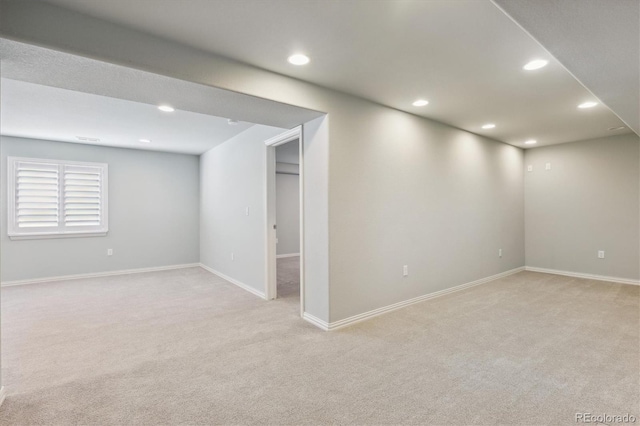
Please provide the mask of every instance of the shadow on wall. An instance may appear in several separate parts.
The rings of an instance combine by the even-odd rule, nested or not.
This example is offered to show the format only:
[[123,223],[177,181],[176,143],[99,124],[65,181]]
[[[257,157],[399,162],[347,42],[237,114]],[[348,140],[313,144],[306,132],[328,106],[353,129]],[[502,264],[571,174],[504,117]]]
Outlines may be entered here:
[[300,206],[299,141],[297,140],[276,147],[276,212],[277,234],[277,255],[291,255],[300,253]]

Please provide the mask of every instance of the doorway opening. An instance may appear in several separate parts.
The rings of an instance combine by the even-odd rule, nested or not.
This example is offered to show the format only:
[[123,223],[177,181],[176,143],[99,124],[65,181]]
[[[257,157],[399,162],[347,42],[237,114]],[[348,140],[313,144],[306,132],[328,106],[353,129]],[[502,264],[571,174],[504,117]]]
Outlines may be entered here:
[[303,209],[303,160],[302,127],[299,126],[265,142],[267,153],[267,188],[266,192],[267,224],[267,286],[266,290],[267,298],[289,300],[294,304],[300,299],[300,314],[304,313],[304,300]]

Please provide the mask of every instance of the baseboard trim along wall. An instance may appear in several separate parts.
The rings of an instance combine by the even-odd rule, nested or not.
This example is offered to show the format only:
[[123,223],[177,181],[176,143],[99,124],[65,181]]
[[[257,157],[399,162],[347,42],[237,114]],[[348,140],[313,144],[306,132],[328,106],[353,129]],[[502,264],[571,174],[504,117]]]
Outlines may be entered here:
[[276,258],[282,258],[295,257],[300,256],[300,253],[293,253],[289,254],[284,254],[276,255]]
[[640,280],[636,280],[623,278],[604,276],[589,274],[566,271],[557,270],[526,266],[525,269],[527,271],[551,274],[594,280],[611,282],[615,283],[635,285],[640,285]]
[[306,312],[304,312],[303,317],[304,320],[325,331],[327,331],[331,330],[330,326],[327,322],[316,317]]
[[6,397],[6,389],[3,385],[3,387],[0,387],[0,406],[2,405]]
[[209,272],[220,277],[227,281],[265,300],[267,300],[265,293],[259,291],[254,288],[243,283],[233,278],[211,268],[201,263],[200,262],[199,266]]
[[329,323],[305,312],[303,316],[305,320],[326,331],[332,331],[341,328],[385,314],[405,307],[411,305],[442,296],[496,280],[522,271],[526,268],[520,267],[474,281],[446,289],[420,296],[373,310],[337,321]]
[[78,274],[52,277],[48,277],[26,280],[4,281],[0,284],[3,287],[42,283],[49,282],[100,277],[131,274],[153,272],[187,268],[200,267],[200,263],[193,263],[191,264],[186,264],[165,266],[114,271],[110,271],[95,273]]

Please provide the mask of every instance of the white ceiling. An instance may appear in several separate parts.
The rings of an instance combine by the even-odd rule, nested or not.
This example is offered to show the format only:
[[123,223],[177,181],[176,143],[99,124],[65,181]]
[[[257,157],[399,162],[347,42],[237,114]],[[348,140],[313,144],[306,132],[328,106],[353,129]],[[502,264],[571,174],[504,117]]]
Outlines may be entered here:
[[[0,130],[1,134],[81,143],[75,136],[95,137],[101,140],[92,144],[195,154],[200,154],[245,129],[252,123],[287,129],[321,116],[320,112],[164,76],[5,39],[0,39],[0,50],[2,70],[2,104]],[[173,114],[161,113],[156,107],[165,103],[177,108]],[[233,118],[241,121],[238,126],[229,126],[226,118]],[[146,144],[136,142],[141,138],[152,139],[152,143]]]
[[628,0],[535,1],[527,0],[493,0],[498,5],[535,38],[539,41],[583,83],[625,121],[636,133],[640,134],[640,0]]
[[[534,138],[542,145],[599,137],[612,134],[607,128],[625,125],[618,117],[603,105],[587,110],[577,110],[576,105],[595,97],[537,42],[489,0],[404,0],[383,1],[353,0],[348,2],[333,0],[312,0],[293,2],[286,0],[182,0],[111,0],[106,2],[75,0],[47,0],[53,4],[267,69],[353,94],[402,110],[421,115],[519,146],[527,139]],[[287,55],[301,51],[311,56],[311,63],[304,67],[295,67],[286,62]],[[523,71],[522,66],[532,58],[547,58],[550,62],[546,68],[532,72]],[[411,106],[411,101],[425,97],[431,103],[422,109]],[[480,126],[488,121],[498,125],[494,130],[483,130]]]
[[122,66],[2,38],[0,38],[0,50],[2,70],[2,77],[17,80],[154,105],[169,103],[177,109],[221,117],[230,117],[247,122],[285,128],[290,128],[323,115],[324,113],[252,96]]
[[[118,147],[198,154],[208,150],[251,127],[252,123],[242,122],[234,126],[229,125],[226,118],[218,117],[180,110],[170,113],[162,112],[152,105],[2,78],[0,82],[1,89],[0,129],[4,135],[78,143],[85,143]],[[81,142],[77,136],[101,139],[95,142]],[[150,139],[151,143],[143,143],[138,139]]]

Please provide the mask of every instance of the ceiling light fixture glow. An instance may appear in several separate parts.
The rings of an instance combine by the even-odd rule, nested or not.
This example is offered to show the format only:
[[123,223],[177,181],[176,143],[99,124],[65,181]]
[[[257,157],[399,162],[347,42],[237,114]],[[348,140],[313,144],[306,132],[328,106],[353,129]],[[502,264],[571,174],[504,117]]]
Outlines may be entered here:
[[532,139],[530,140],[528,140],[523,143],[527,145],[532,145],[537,143],[537,141]]
[[547,60],[540,59],[536,59],[529,62],[522,68],[525,70],[536,70],[542,68],[548,64]]
[[164,112],[174,112],[175,110],[174,108],[168,105],[162,105],[158,106],[158,109]]
[[595,107],[597,104],[598,106],[598,102],[592,101],[586,101],[588,102],[584,102],[578,105],[578,108],[583,109]]
[[419,107],[425,106],[429,104],[429,101],[422,99],[420,99],[415,101],[411,104],[414,106]]
[[492,123],[490,123],[483,125],[482,128],[485,129],[492,129],[496,127],[496,125]]
[[308,64],[310,62],[310,58],[308,56],[301,54],[296,54],[289,56],[288,61],[291,64],[299,66]]
[[151,140],[149,139],[139,139],[139,142],[146,143],[151,143]]

